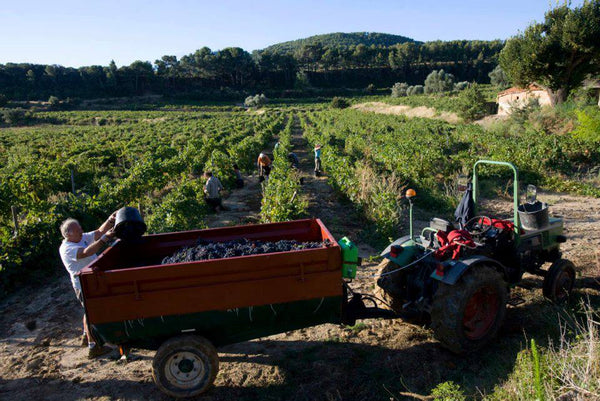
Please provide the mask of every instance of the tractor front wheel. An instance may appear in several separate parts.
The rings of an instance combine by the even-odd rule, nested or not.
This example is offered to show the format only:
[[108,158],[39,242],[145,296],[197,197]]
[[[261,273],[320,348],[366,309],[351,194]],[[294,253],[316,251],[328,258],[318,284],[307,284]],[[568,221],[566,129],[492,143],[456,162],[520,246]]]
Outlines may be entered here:
[[506,313],[506,305],[508,296],[507,285],[502,275],[491,266],[481,265],[473,267],[463,275],[455,285],[440,283],[433,300],[431,314],[431,322],[436,338],[441,342],[443,346],[456,353],[464,353],[476,351],[485,345],[495,336],[502,324]]
[[568,301],[575,281],[575,271],[573,263],[571,261],[564,259],[559,259],[551,265],[544,279],[543,286],[543,295],[556,304],[561,304]]
[[159,389],[170,396],[179,398],[196,396],[207,390],[215,380],[219,367],[218,353],[213,345],[205,338],[194,335],[182,335],[168,340],[161,345],[155,355],[152,366],[152,375],[155,383]]

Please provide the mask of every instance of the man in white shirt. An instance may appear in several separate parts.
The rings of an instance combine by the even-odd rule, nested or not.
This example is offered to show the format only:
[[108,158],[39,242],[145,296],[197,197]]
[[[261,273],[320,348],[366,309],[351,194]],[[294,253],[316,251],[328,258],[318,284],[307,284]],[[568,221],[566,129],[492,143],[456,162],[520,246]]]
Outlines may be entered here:
[[[97,258],[96,253],[114,237],[114,232],[111,228],[114,226],[116,211],[95,231],[84,233],[78,221],[74,219],[70,218],[64,221],[61,225],[60,230],[64,239],[59,249],[59,252],[64,265],[70,276],[72,285],[79,301],[83,304],[83,300],[78,273],[87,265]],[[83,322],[84,334],[81,344],[89,346],[89,350],[88,357],[93,358],[112,350],[108,347],[102,347],[97,345],[89,330],[86,317],[84,312]]]
[[204,175],[207,179],[206,183],[204,187],[204,191],[206,196],[205,199],[208,205],[212,207],[215,211],[224,210],[229,210],[222,204],[222,200],[220,192],[224,189],[219,179],[213,175],[211,171],[206,171]]

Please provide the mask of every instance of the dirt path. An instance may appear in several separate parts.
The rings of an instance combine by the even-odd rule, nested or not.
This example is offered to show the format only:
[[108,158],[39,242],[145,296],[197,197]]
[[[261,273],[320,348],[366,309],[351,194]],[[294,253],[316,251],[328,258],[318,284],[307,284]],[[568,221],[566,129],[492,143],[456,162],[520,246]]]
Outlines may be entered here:
[[221,211],[207,218],[207,224],[209,228],[257,223],[260,219],[261,189],[257,174],[256,175],[244,176],[244,188],[231,190],[228,195],[224,198],[222,203],[228,210]]
[[[309,199],[308,215],[322,220],[325,225],[336,239],[340,239],[345,236],[357,240],[359,231],[364,228],[362,224],[363,220],[349,202],[344,202],[331,186],[328,181],[327,171],[323,171],[320,177],[314,176],[314,154],[312,148],[303,135],[298,116],[294,116],[294,125],[292,133],[292,146],[300,161],[300,168],[303,179],[302,193]],[[377,252],[368,245],[359,244],[360,256],[367,258]]]
[[404,115],[408,117],[418,117],[436,119],[442,120],[451,123],[458,123],[463,120],[455,113],[444,111],[439,111],[433,108],[427,107],[425,106],[413,107],[405,105],[392,105],[381,102],[367,102],[354,105],[352,108],[366,112],[371,112],[383,114]]

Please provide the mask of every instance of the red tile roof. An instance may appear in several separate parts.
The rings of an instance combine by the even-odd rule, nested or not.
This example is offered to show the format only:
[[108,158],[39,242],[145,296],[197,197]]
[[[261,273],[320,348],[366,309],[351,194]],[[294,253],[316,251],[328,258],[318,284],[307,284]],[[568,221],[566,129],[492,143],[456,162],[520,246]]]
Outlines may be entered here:
[[512,87],[504,91],[500,92],[497,96],[499,97],[510,94],[533,91],[544,90],[544,89],[534,84],[530,84],[527,88]]

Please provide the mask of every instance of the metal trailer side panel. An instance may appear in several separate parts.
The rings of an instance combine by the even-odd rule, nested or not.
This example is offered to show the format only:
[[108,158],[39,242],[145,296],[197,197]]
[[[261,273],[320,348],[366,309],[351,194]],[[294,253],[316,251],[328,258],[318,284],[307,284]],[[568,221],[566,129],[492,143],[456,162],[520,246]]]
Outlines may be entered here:
[[187,333],[199,334],[208,339],[216,346],[220,346],[325,323],[341,323],[341,313],[342,297],[326,297],[309,300],[252,307],[230,309],[225,311],[211,311],[182,315],[164,316],[152,318],[130,320],[93,325],[92,329],[98,338],[113,344],[126,344],[133,347],[149,349],[156,349],[163,340],[176,334]]

